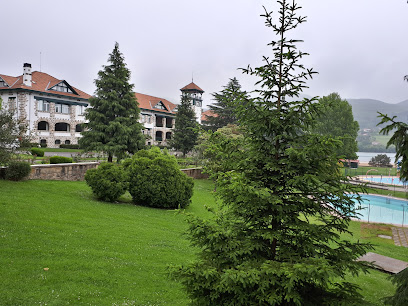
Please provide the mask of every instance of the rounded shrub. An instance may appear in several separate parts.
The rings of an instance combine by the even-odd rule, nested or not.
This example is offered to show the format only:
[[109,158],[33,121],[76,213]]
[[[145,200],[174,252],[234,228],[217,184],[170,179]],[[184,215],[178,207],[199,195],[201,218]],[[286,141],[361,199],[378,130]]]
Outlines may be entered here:
[[135,204],[149,206],[159,208],[184,208],[191,202],[191,198],[193,194],[193,179],[189,177],[179,170],[175,157],[171,156],[166,152],[162,153],[159,148],[155,147],[151,149],[138,151],[132,158],[125,161],[124,164],[128,177],[128,189]]
[[8,166],[5,170],[5,179],[9,180],[18,181],[19,181],[27,177],[31,172],[31,167],[29,163],[20,161],[12,161],[14,162],[10,162]]
[[67,163],[72,163],[73,161],[73,159],[69,157],[59,156],[54,156],[50,157],[50,164],[54,164]]
[[43,157],[44,155],[44,150],[43,150],[39,148],[31,148],[31,154],[34,155],[38,156],[39,157]]
[[123,168],[121,165],[110,163],[101,163],[98,168],[88,170],[85,175],[85,181],[91,188],[96,197],[101,200],[106,201],[112,202],[118,199],[122,195],[126,192],[126,188],[127,186],[125,173]]

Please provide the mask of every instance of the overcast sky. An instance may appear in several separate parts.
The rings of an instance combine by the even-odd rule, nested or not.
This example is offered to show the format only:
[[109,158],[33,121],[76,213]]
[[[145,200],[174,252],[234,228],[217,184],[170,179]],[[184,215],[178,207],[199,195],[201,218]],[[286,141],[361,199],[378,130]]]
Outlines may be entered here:
[[[23,62],[31,63],[34,71],[41,70],[57,78],[64,79],[72,85],[90,94],[95,93],[94,81],[117,41],[132,75],[131,81],[135,84],[135,91],[164,98],[179,104],[180,88],[190,83],[193,75],[195,83],[205,91],[204,98],[205,104],[211,103],[211,93],[220,91],[230,78],[237,77],[244,89],[250,90],[257,79],[243,75],[237,68],[260,65],[263,55],[271,55],[267,45],[274,37],[273,32],[264,26],[264,19],[259,16],[263,11],[262,4],[273,11],[277,9],[276,0],[120,0],[113,1],[101,0],[30,0],[8,1],[2,0],[0,4],[3,37],[0,49],[0,74],[15,76],[22,74]],[[302,62],[308,67],[312,67],[320,73],[308,84],[310,88],[304,92],[312,96],[324,96],[336,91],[344,98],[371,98],[394,104],[408,99],[408,82],[403,82],[403,76],[408,74],[408,5],[406,0],[299,0],[302,7],[301,14],[308,17],[308,22],[301,25],[293,38],[305,40],[298,48],[311,54]]]

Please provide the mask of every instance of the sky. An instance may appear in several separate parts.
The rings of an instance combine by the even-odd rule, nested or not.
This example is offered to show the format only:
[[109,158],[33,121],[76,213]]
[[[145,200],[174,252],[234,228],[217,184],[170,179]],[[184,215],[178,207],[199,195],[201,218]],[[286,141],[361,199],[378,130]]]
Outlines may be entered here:
[[[33,71],[45,72],[91,94],[95,91],[94,81],[117,41],[132,74],[131,79],[135,91],[167,99],[174,103],[180,103],[180,89],[193,81],[205,91],[203,98],[205,106],[212,103],[212,93],[221,91],[231,78],[236,77],[245,90],[253,90],[257,78],[243,75],[239,68],[256,67],[262,64],[262,56],[273,56],[267,44],[276,38],[272,30],[264,26],[263,5],[269,10],[278,11],[277,0],[112,0],[26,0],[12,1],[0,0],[0,16],[3,38],[0,44],[0,74],[15,76],[22,75],[23,63],[31,63]],[[306,84],[310,87],[303,92],[310,96],[324,96],[336,91],[343,98],[369,98],[391,103],[397,103],[408,99],[408,82],[404,82],[403,77],[408,74],[408,5],[406,0],[298,0],[301,6],[300,15],[307,16],[307,22],[299,26],[290,37],[305,41],[298,45],[299,50],[311,54],[302,60],[302,64],[320,73]]]

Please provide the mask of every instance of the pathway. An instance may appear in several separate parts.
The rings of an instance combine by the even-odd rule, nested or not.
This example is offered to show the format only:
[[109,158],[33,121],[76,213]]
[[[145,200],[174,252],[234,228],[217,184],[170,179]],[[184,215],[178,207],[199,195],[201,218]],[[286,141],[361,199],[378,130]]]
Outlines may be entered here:
[[398,273],[403,270],[407,268],[408,268],[408,262],[403,261],[395,259],[385,256],[370,252],[368,252],[368,253],[359,258],[358,261],[363,261],[372,262],[377,269],[385,271],[394,274]]
[[408,228],[401,228],[393,227],[392,230],[393,238],[395,245],[399,246],[408,247]]

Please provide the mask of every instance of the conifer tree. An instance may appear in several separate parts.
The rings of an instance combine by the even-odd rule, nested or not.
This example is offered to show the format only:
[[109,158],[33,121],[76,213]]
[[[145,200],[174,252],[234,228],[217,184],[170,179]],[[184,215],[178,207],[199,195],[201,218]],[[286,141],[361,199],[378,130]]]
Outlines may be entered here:
[[245,96],[245,92],[242,91],[238,80],[234,76],[228,83],[221,92],[212,94],[215,101],[215,103],[209,106],[210,110],[213,112],[214,116],[208,116],[206,120],[202,123],[209,128],[214,131],[225,126],[229,124],[237,124],[237,119],[234,110],[234,100],[241,99]]
[[98,77],[95,82],[97,88],[94,97],[89,99],[90,107],[86,112],[86,119],[88,120],[79,142],[82,149],[93,151],[101,151],[108,154],[108,161],[112,162],[114,156],[122,158],[126,152],[133,153],[144,147],[145,139],[142,133],[142,125],[138,122],[140,111],[137,101],[133,92],[133,84],[130,84],[130,72],[125,63],[123,55],[120,53],[118,43],[116,43],[114,48],[108,59],[109,64],[103,67],[104,69],[98,72]]
[[187,94],[183,94],[181,97],[181,104],[177,108],[177,112],[175,120],[175,126],[172,139],[170,145],[176,149],[181,151],[184,156],[193,149],[197,142],[198,134],[198,124],[196,120],[194,111],[191,105],[190,100]]
[[306,18],[295,16],[299,8],[295,1],[279,0],[280,7],[276,24],[271,12],[265,11],[266,26],[271,27],[278,37],[270,45],[274,56],[264,58],[264,65],[256,68],[249,67],[243,71],[257,78],[258,89],[249,97],[236,104],[236,113],[240,124],[244,129],[246,146],[241,155],[234,155],[236,164],[231,172],[219,173],[217,194],[221,201],[221,208],[212,219],[191,218],[189,233],[194,245],[200,248],[197,261],[178,268],[175,273],[185,287],[193,302],[200,305],[335,305],[355,302],[360,298],[356,285],[343,281],[347,273],[355,275],[366,267],[356,260],[371,246],[346,240],[340,234],[347,234],[350,217],[356,216],[354,199],[360,199],[354,186],[346,184],[348,179],[340,173],[335,149],[338,142],[326,136],[309,134],[310,128],[314,123],[316,98],[298,100],[299,93],[306,87],[305,81],[313,75],[313,70],[305,68],[299,61],[306,54],[297,50],[296,44],[300,41],[288,38],[288,32],[304,22]]

